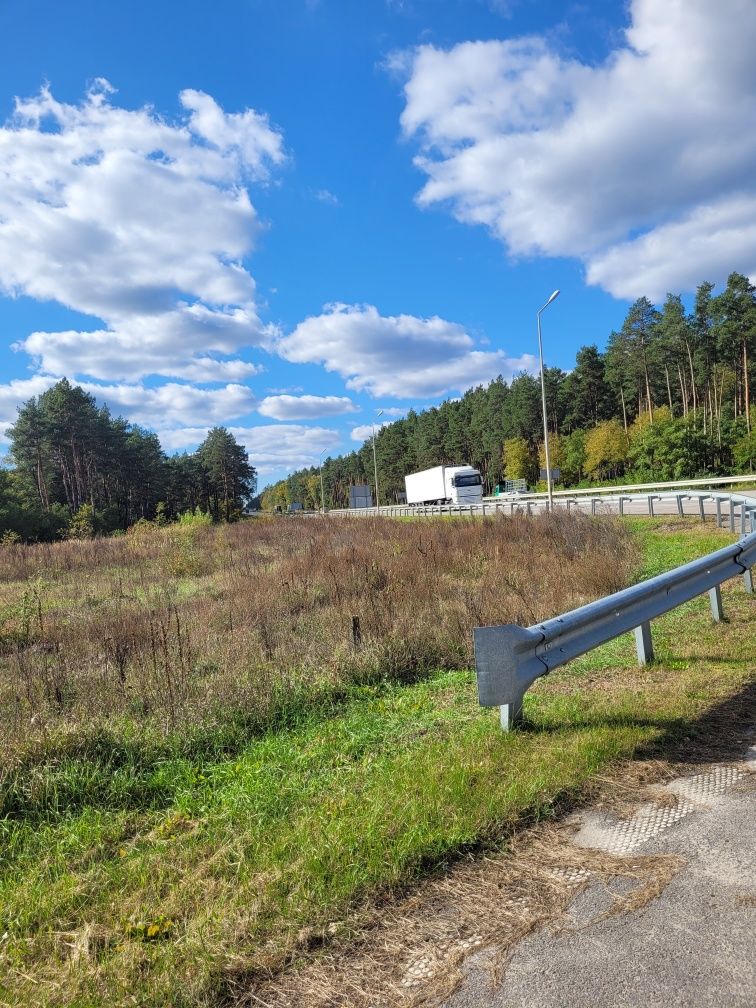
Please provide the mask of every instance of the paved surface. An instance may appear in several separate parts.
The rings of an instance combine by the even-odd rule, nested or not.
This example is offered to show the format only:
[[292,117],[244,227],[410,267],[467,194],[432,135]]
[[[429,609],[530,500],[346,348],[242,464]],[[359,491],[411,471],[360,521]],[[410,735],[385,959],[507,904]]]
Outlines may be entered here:
[[725,766],[668,785],[680,800],[676,812],[663,805],[640,807],[630,821],[610,820],[594,813],[585,816],[575,842],[625,854],[675,853],[687,862],[659,897],[639,911],[590,923],[609,906],[611,897],[604,885],[592,885],[574,900],[570,911],[576,929],[556,934],[545,930],[520,942],[498,989],[489,987],[485,950],[468,959],[465,983],[445,1008],[708,1008],[752,1008],[756,1001],[756,797],[747,770],[756,771],[756,747],[751,747],[744,762],[734,770]]

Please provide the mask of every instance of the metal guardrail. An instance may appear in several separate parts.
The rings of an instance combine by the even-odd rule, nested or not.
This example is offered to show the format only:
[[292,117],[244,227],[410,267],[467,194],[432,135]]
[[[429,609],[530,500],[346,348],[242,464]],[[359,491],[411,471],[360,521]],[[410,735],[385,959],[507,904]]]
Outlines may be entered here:
[[[692,492],[629,494],[622,493],[602,496],[572,494],[555,497],[553,503],[554,508],[574,509],[595,514],[649,514],[655,517],[655,502],[673,506],[672,514],[697,516],[703,520],[709,508],[715,514],[720,525],[727,519],[733,532],[739,523],[741,531],[746,532],[745,509],[756,504],[756,491],[752,499],[730,493],[690,491]],[[547,497],[516,497],[486,500],[474,505],[401,505],[354,509],[333,509],[327,513],[336,516],[353,518],[386,517],[432,517],[436,516],[485,517],[501,514],[512,515],[519,513],[536,514],[544,512],[548,509]]]
[[[435,514],[463,514],[488,515],[503,510],[511,513],[528,505],[535,509],[545,507],[548,499],[547,493],[519,493],[515,495],[487,496],[478,505],[398,505],[353,509],[331,509],[328,513],[339,516],[358,517],[368,517],[377,515],[393,517],[404,516],[429,516]],[[582,500],[612,500],[621,498],[627,501],[635,499],[639,491],[660,492],[665,495],[677,491],[684,493],[688,489],[702,489],[722,485],[733,486],[745,483],[756,483],[756,474],[742,476],[699,479],[608,487],[554,491],[553,496],[555,505],[559,506],[563,500],[567,501],[567,507]],[[727,493],[719,495],[725,500],[730,499]]]
[[[756,563],[756,500],[733,494],[676,494],[666,496],[674,500],[679,514],[684,514],[682,498],[698,498],[700,517],[704,516],[704,502],[714,498],[716,523],[721,524],[726,510],[730,528],[735,531],[737,512],[741,532],[748,533],[736,543],[668,572],[562,615],[527,628],[511,625],[474,628],[474,640],[479,699],[481,706],[500,706],[501,727],[507,731],[521,719],[524,694],[534,681],[550,671],[630,630],[634,631],[639,664],[645,664],[654,659],[649,621],[702,594],[709,593],[712,616],[716,622],[724,619],[720,586],[726,580],[742,574],[746,592],[754,594],[753,568]],[[646,495],[650,515],[654,513],[653,499],[663,500],[665,495]],[[643,500],[645,495],[636,495],[631,500]],[[621,501],[629,498],[617,497],[621,514]]]
[[[554,491],[552,496],[589,497],[606,494],[613,495],[635,491],[669,491],[701,488],[712,488],[716,486],[733,486],[746,483],[756,483],[756,475],[752,474],[744,476],[703,478],[642,484],[620,485],[605,487],[592,487],[581,489],[573,489]],[[533,492],[522,496],[530,500],[547,498],[548,494],[544,492],[538,493]],[[488,496],[483,499],[487,502],[500,499],[494,496]]]
[[[670,493],[667,487],[690,487],[691,481],[678,484],[653,484],[624,488],[599,488],[593,491],[565,491],[554,495],[553,507],[593,514],[644,514],[653,517],[666,511],[678,516],[713,517],[718,528],[724,526],[744,536],[739,542],[660,576],[529,628],[512,625],[474,628],[474,640],[480,705],[500,707],[502,729],[508,730],[521,719],[523,695],[534,681],[559,666],[633,629],[638,659],[642,665],[654,659],[649,621],[708,591],[714,621],[723,619],[720,585],[725,581],[742,574],[746,592],[754,594],[753,568],[756,563],[756,497],[724,492],[679,491]],[[477,505],[398,506],[334,511],[330,514],[349,517],[435,517],[446,515],[477,517],[543,513],[549,508],[546,495],[520,495],[508,498],[487,498]],[[701,484],[753,482],[748,476],[691,482]],[[624,493],[624,489],[653,491],[664,489],[668,492]]]

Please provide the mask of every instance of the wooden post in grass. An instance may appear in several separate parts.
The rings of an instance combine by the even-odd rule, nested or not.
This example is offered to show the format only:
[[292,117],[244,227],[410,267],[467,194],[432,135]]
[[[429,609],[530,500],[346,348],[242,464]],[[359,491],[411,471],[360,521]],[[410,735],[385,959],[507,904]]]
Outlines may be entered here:
[[360,619],[358,615],[352,615],[352,640],[354,649],[359,650],[362,645],[362,637],[360,623]]

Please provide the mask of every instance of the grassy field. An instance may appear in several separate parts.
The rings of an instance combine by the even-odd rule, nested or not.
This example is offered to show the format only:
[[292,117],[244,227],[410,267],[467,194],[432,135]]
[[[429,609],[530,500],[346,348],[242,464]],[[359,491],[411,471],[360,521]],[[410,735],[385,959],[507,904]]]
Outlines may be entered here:
[[[504,736],[493,712],[478,709],[470,663],[470,628],[483,622],[533,622],[722,546],[730,537],[709,527],[646,520],[623,524],[563,515],[553,524],[544,518],[445,523],[261,521],[230,528],[142,529],[122,540],[5,550],[0,600],[2,755],[0,842],[0,1002],[9,1005],[219,1006],[231,1003],[337,934],[342,941],[387,891],[406,887],[467,851],[502,843],[517,825],[552,816],[609,764],[695,732],[700,714],[744,686],[756,665],[755,603],[735,588],[724,594],[730,623],[712,627],[705,599],[693,601],[654,625],[659,664],[638,671],[630,638],[621,638],[539,682],[526,698],[527,730]],[[352,616],[360,616],[361,643],[352,638]],[[533,565],[533,550],[551,562]]]

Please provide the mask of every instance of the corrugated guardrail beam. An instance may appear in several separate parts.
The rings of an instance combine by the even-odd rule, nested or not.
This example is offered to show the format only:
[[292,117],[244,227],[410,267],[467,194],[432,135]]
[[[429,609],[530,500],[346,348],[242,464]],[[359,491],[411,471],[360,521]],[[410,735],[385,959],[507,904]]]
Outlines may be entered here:
[[[670,492],[676,489],[701,488],[710,488],[716,486],[729,486],[733,487],[739,484],[756,482],[756,475],[752,474],[734,477],[708,478],[640,484],[619,485],[611,487],[593,487],[581,489],[573,489],[553,491],[552,497],[567,496],[582,496],[591,497],[597,495],[616,495],[623,492],[634,491],[655,490]],[[544,492],[531,492],[520,496],[532,499],[546,499],[548,495]],[[492,502],[501,498],[493,496],[488,496],[483,499]]]
[[[698,511],[702,521],[706,518],[706,502],[710,501],[715,509],[718,526],[726,516],[731,528],[735,532],[736,509],[740,509],[740,529],[745,532],[747,511],[755,506],[754,501],[737,494],[691,491],[679,491],[670,493],[618,494],[608,496],[592,497],[586,496],[554,497],[553,506],[557,508],[584,510],[590,507],[592,514],[617,512],[622,515],[628,513],[628,508],[642,508],[644,513],[656,515],[654,501],[675,503],[677,515],[684,515],[683,501],[698,500]],[[378,516],[390,518],[401,517],[421,518],[436,515],[453,515],[476,517],[516,513],[537,514],[548,509],[546,497],[516,497],[483,500],[480,504],[413,505],[399,504],[368,508],[332,508],[328,513],[334,516],[352,518],[370,518]]]
[[474,628],[474,640],[479,699],[481,706],[500,706],[502,727],[507,730],[520,719],[524,694],[535,680],[561,665],[630,630],[634,630],[639,661],[642,665],[654,658],[649,621],[709,591],[713,619],[723,619],[720,584],[733,577],[743,574],[745,590],[754,593],[752,569],[756,562],[756,534],[753,530],[756,505],[734,495],[730,499],[730,521],[733,528],[735,507],[740,506],[742,530],[746,525],[746,514],[750,515],[751,533],[736,543],[673,570],[557,617],[528,628],[512,625]]

